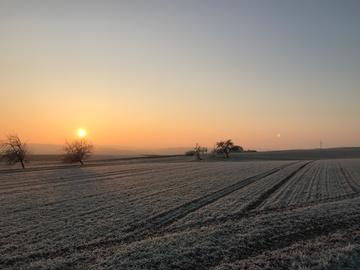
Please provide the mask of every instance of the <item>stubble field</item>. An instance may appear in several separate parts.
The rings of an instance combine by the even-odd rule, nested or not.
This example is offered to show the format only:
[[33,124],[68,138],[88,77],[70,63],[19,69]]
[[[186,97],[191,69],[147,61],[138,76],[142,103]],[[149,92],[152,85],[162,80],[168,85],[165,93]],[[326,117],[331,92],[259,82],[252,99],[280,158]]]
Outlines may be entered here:
[[23,172],[4,172],[0,174],[0,269],[358,269],[360,262],[360,159],[330,159],[332,160],[238,161],[194,162],[185,160],[156,162],[150,161],[96,166],[31,170]]

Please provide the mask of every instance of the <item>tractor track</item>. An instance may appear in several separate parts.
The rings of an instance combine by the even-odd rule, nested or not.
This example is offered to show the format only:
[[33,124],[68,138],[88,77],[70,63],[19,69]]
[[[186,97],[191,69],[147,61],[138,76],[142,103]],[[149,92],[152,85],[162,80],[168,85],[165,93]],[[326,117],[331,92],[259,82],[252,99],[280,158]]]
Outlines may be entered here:
[[292,163],[271,170],[245,179],[206,195],[181,205],[178,207],[171,209],[153,217],[133,226],[126,230],[128,232],[136,231],[140,228],[147,231],[157,230],[168,225],[177,221],[189,214],[214,202],[234,192],[247,186],[268,176],[272,175],[288,166],[293,165]]
[[[299,223],[294,223],[290,229],[279,228],[275,231],[262,231],[261,234],[257,234],[250,238],[246,239],[244,244],[237,247],[239,251],[231,256],[231,260],[225,263],[229,263],[254,257],[268,251],[272,251],[287,247],[299,241],[306,241],[318,238],[319,237],[334,233],[340,230],[346,230],[353,227],[358,227],[360,220],[360,215],[355,213],[345,216],[341,213],[328,216],[312,219],[310,224],[306,221]],[[9,259],[5,261],[0,261],[0,265],[9,266],[29,260],[49,259],[67,255],[71,252],[82,251],[86,250],[90,247],[96,248],[101,246],[99,242],[96,246],[89,245],[69,250],[62,249],[55,252],[44,252],[22,257],[13,258],[13,260]],[[127,244],[132,242],[144,240],[144,237],[137,237],[133,235],[124,239],[120,242],[114,240],[110,246],[122,244]],[[225,262],[220,258],[217,258],[213,261],[209,262],[213,267]],[[155,234],[147,237],[160,237],[164,234]]]
[[353,192],[358,192],[360,191],[359,186],[357,183],[356,184],[353,178],[347,170],[342,167],[340,167],[340,171],[343,176],[345,179],[347,183]]
[[[149,171],[157,173],[159,172],[162,173],[167,169],[163,168],[152,169],[145,168],[141,169],[131,169],[126,171],[108,172],[110,173],[101,174],[89,177],[83,176],[79,179],[75,180],[68,180],[62,181],[50,182],[43,184],[38,184],[34,187],[29,188],[25,190],[18,190],[24,186],[13,187],[5,189],[5,191],[1,192],[0,191],[0,195],[10,195],[22,193],[35,191],[44,190],[50,188],[67,186],[68,183],[85,184],[91,182],[101,181],[102,182],[116,180],[122,178],[130,177],[134,176],[147,175]],[[170,171],[173,168],[169,168]],[[30,185],[26,185],[25,187]]]
[[158,231],[191,213],[216,201],[234,192],[275,173],[299,162],[292,162],[292,163],[284,165],[278,167],[257,175],[243,179],[233,184],[206,195],[154,216],[130,227],[125,230],[128,234],[121,238],[103,239],[99,241],[92,242],[76,246],[60,248],[61,249],[50,251],[36,252],[22,256],[13,257],[0,260],[0,265],[12,265],[30,260],[37,260],[45,258],[53,258],[66,255],[78,251],[89,250],[104,247],[110,247],[116,245],[126,244],[143,239],[151,235],[155,235]]
[[257,199],[251,203],[242,211],[247,212],[248,212],[258,208],[261,205],[274,193],[291,179],[297,174],[310,164],[314,162],[312,161],[310,161],[302,165],[297,169],[284,178],[279,182],[276,184],[271,188],[265,192]]
[[[63,199],[33,206],[29,206],[17,209],[12,210],[12,211],[8,213],[11,214],[18,213],[41,208],[59,204],[69,202],[73,202],[89,198],[92,198],[104,195],[112,194],[117,192],[124,189],[120,188],[120,189],[116,189],[109,191],[104,192],[100,192],[83,196],[73,198]],[[122,178],[136,176],[145,174],[143,173],[145,172],[141,172],[138,174],[118,174],[115,176],[111,178],[106,177],[105,180],[106,181],[113,179],[120,179]],[[151,172],[156,172],[154,173],[163,172],[166,170],[162,170],[158,169],[160,170],[151,170]],[[165,192],[162,190],[168,190],[171,188],[167,188],[153,193],[160,193]],[[188,184],[181,185],[183,186],[190,185],[192,183],[188,183]],[[99,181],[103,181],[102,177]]]
[[[54,222],[57,222],[70,219],[74,217],[85,217],[88,215],[100,212],[109,209],[114,208],[117,204],[127,202],[125,203],[129,203],[137,201],[156,196],[157,195],[171,191],[175,188],[180,188],[192,185],[195,183],[194,182],[188,183],[182,185],[170,186],[167,188],[139,196],[129,200],[123,201],[117,201],[110,205],[99,207],[95,209],[85,211],[61,218],[58,219]],[[2,235],[3,240],[4,239],[20,233],[27,233],[38,227],[37,225],[31,225],[31,226],[18,230],[8,232],[7,234]],[[21,209],[15,211],[16,213],[31,210],[36,207],[27,207],[29,208]],[[80,198],[82,199],[86,197],[95,197],[98,195],[109,194],[110,192],[102,192],[104,193],[90,195]],[[49,204],[42,205],[35,208],[42,208],[53,204],[53,203],[47,203]],[[129,227],[129,224],[125,224],[124,227]],[[69,200],[63,200],[62,202],[66,202]],[[54,203],[55,204],[60,203],[58,201]],[[15,213],[12,211],[11,214]],[[114,192],[117,190],[115,190],[111,192]]]
[[[283,230],[278,230],[275,232],[267,232],[257,236],[256,239],[249,239],[247,245],[239,248],[240,252],[232,256],[230,261],[226,261],[226,263],[252,258],[262,254],[265,252],[272,251],[284,248],[301,241],[309,241],[317,238],[321,236],[325,236],[341,230],[347,230],[354,227],[357,228],[360,221],[360,215],[356,214],[345,217],[341,214],[323,217],[320,219],[312,220],[310,226],[305,222],[292,227],[290,231]],[[219,259],[213,263],[213,267],[214,267],[224,262]]]
[[281,211],[281,212],[301,210],[301,209],[310,207],[319,206],[323,204],[342,202],[342,201],[360,198],[360,192],[355,193],[347,194],[344,195],[333,197],[317,200],[310,201],[300,204],[291,205],[282,207],[267,208],[262,210],[254,210],[246,212],[242,211],[217,218],[213,218],[200,222],[191,223],[181,226],[165,230],[160,234],[164,235],[164,234],[180,232],[185,230],[199,228],[207,226],[212,226],[221,224],[226,222],[240,220],[244,218],[255,217],[255,216],[277,214]]

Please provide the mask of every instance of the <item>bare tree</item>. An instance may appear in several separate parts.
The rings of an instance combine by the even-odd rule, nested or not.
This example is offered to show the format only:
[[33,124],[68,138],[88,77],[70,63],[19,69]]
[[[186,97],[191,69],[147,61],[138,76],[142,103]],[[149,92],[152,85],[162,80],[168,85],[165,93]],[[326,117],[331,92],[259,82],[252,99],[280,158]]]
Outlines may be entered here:
[[195,146],[193,151],[195,156],[197,160],[202,160],[201,155],[207,152],[207,148],[203,147],[202,148],[199,144],[195,144],[197,145]]
[[27,146],[26,144],[22,142],[20,138],[15,134],[10,134],[12,135],[8,135],[6,139],[0,146],[1,159],[5,159],[9,165],[15,164],[18,162],[20,162],[23,169],[25,168],[25,160],[28,153]]
[[216,145],[215,151],[218,153],[223,153],[225,156],[225,158],[229,158],[229,154],[231,150],[231,149],[234,145],[234,144],[230,138],[229,140],[217,142]]
[[88,142],[84,139],[79,139],[81,140],[76,140],[72,142],[66,142],[66,145],[64,149],[65,153],[63,161],[69,163],[75,163],[79,162],[82,165],[84,165],[84,159],[88,158],[92,153],[93,147],[93,145]]

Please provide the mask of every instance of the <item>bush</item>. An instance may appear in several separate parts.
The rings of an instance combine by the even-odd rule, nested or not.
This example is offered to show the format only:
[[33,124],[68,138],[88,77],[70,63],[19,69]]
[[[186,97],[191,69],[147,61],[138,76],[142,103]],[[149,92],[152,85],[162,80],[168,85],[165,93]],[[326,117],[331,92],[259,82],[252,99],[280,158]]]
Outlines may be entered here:
[[230,148],[230,152],[244,152],[244,151],[243,147],[242,147],[238,145],[234,145],[234,146]]

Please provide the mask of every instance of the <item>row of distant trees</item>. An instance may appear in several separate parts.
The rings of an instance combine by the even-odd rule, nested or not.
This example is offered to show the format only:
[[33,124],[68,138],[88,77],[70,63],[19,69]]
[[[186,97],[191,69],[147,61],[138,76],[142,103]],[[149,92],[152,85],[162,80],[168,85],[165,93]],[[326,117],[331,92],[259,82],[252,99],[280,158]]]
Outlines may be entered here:
[[[214,148],[212,151],[213,154],[220,154],[224,155],[225,158],[229,158],[230,153],[233,152],[244,152],[244,150],[242,146],[236,145],[234,143],[231,139],[227,139],[229,140],[220,141],[216,143]],[[201,160],[203,155],[209,151],[206,147],[202,147],[198,144],[197,143],[193,150],[191,150],[185,153],[185,155],[190,156],[195,156],[196,160]]]
[[[0,159],[6,161],[10,165],[20,163],[23,169],[25,167],[25,163],[29,154],[29,150],[27,144],[21,140],[19,136],[15,134],[12,134],[7,136],[5,140],[0,144]],[[68,163],[79,163],[84,166],[84,160],[89,157],[92,153],[93,149],[93,145],[89,143],[86,139],[79,139],[70,142],[66,142],[64,148],[63,162]]]
[[[20,163],[23,169],[25,167],[25,163],[29,154],[29,151],[26,143],[21,140],[17,134],[13,134],[7,136],[5,140],[0,144],[0,160],[4,160],[10,165]],[[84,160],[89,157],[92,153],[93,149],[93,145],[89,143],[86,139],[82,138],[82,139],[75,140],[70,142],[66,142],[64,149],[63,162],[68,163],[79,163],[84,166]],[[212,152],[215,154],[222,154],[225,158],[229,158],[230,152],[244,152],[243,147],[234,144],[232,140],[228,139],[229,140],[221,141],[217,142]],[[208,149],[197,144],[196,145],[193,150],[186,152],[185,155],[190,156],[195,156],[196,160],[201,160],[203,155],[208,152]]]

